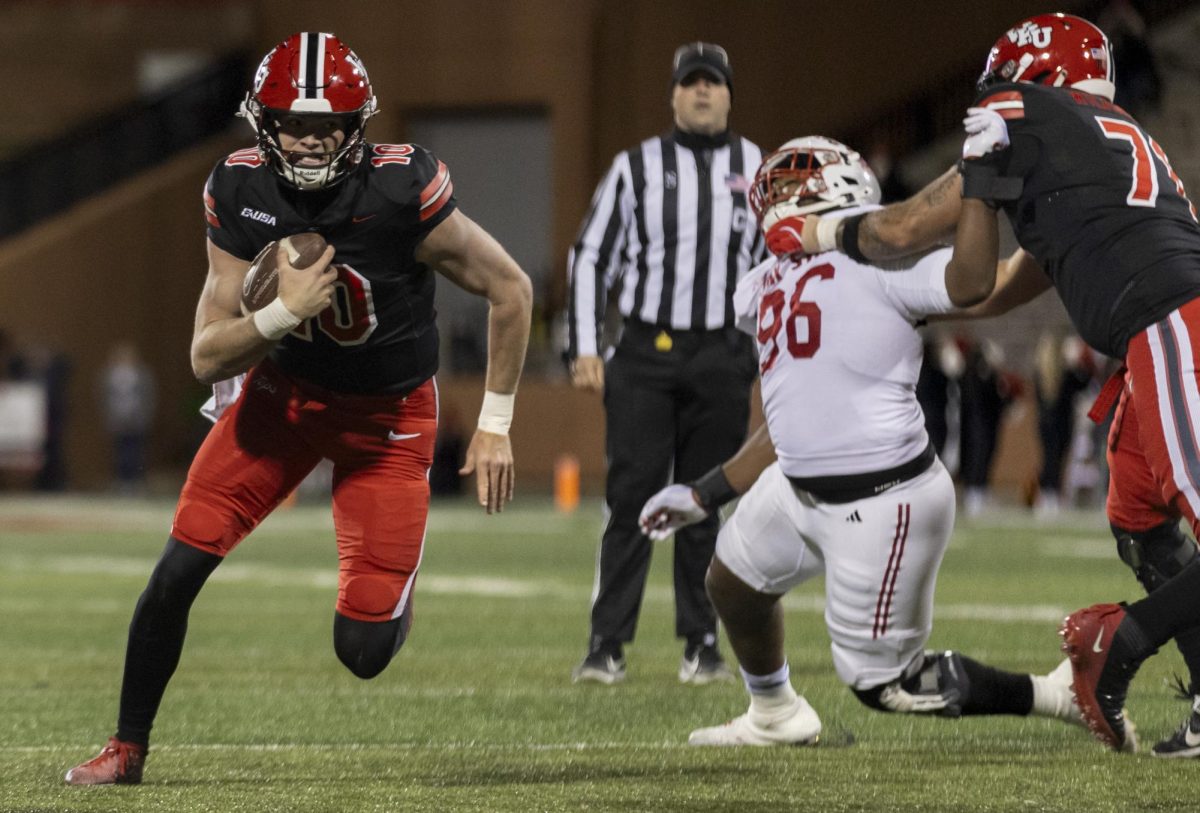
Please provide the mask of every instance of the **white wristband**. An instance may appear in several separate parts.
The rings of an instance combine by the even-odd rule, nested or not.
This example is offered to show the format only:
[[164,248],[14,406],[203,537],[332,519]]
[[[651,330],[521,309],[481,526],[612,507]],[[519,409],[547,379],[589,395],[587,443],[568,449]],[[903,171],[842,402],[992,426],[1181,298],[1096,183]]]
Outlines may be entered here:
[[494,434],[507,435],[512,421],[514,408],[515,394],[503,394],[490,391],[485,391],[478,423],[478,429]]
[[253,314],[253,322],[255,327],[262,336],[269,340],[277,340],[281,338],[302,322],[303,320],[290,312],[278,296],[273,301]]
[[837,249],[836,235],[837,229],[840,219],[834,218],[823,218],[818,221],[816,231],[817,253],[831,251]]

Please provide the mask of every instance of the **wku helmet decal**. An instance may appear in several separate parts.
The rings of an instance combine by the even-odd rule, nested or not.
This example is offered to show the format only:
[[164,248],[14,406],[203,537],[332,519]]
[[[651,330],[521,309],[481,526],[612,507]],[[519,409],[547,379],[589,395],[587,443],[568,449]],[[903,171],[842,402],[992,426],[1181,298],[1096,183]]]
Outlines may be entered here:
[[1021,47],[1030,46],[1037,48],[1046,48],[1051,44],[1052,30],[1047,26],[1040,26],[1031,21],[1025,21],[1016,28],[1009,30],[1006,34],[1009,41]]
[[1112,100],[1115,94],[1113,61],[1109,42],[1103,31],[1085,19],[1071,15],[1057,13],[1039,15],[1020,22],[997,40],[989,53],[979,84],[983,87],[998,82],[1024,82],[1059,87],[1072,87]]

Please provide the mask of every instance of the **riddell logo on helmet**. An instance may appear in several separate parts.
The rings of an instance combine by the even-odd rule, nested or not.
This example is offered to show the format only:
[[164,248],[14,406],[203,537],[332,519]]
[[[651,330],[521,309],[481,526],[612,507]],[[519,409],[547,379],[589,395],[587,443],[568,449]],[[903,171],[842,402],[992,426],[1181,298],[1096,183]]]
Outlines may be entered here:
[[1010,41],[1021,47],[1032,45],[1036,48],[1045,48],[1050,44],[1052,32],[1050,28],[1037,26],[1030,22],[1025,22],[1022,26],[1008,31],[1007,36]]

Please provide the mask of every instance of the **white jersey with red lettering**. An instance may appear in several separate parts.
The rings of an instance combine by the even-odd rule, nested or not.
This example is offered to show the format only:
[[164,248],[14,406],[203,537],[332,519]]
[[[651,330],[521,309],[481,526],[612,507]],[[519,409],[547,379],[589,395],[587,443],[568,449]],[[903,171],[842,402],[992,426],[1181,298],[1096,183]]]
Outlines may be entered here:
[[[922,342],[914,326],[923,316],[953,310],[945,285],[945,270],[951,250],[934,251],[901,269],[868,267],[834,251],[804,258],[777,258],[756,268],[739,287],[734,306],[741,317],[754,315],[766,418],[778,459],[741,499],[718,537],[715,556],[744,583],[764,594],[782,594],[817,575],[825,575],[825,616],[835,668],[842,682],[857,689],[870,689],[897,679],[920,659],[931,630],[936,576],[952,530],[955,510],[954,486],[942,462],[928,456],[929,441],[914,390],[922,361]],[[866,488],[845,489],[847,481]]]
[[740,308],[754,307],[764,409],[771,437],[784,473],[794,478],[851,475],[891,469],[918,456],[928,444],[922,413],[914,392],[922,361],[922,341],[914,326],[925,316],[954,310],[945,287],[945,268],[952,250],[942,249],[923,256],[904,270],[883,269],[859,263],[837,251],[799,258],[781,257],[759,266],[745,279],[738,301]]

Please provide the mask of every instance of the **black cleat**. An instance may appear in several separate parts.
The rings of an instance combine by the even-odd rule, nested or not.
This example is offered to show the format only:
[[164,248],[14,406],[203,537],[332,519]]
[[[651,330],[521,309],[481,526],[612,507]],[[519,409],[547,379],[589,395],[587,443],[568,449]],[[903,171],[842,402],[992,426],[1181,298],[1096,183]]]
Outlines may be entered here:
[[726,664],[715,645],[692,644],[686,648],[680,664],[678,675],[680,682],[696,685],[704,685],[715,682],[732,682],[736,679]]
[[1153,756],[1164,758],[1192,758],[1200,756],[1200,694],[1194,697],[1190,715],[1181,725],[1173,736],[1155,745],[1152,750]]
[[585,682],[596,682],[608,685],[612,685],[624,680],[626,676],[625,662],[620,651],[596,650],[588,653],[581,663],[572,672],[572,683]]

